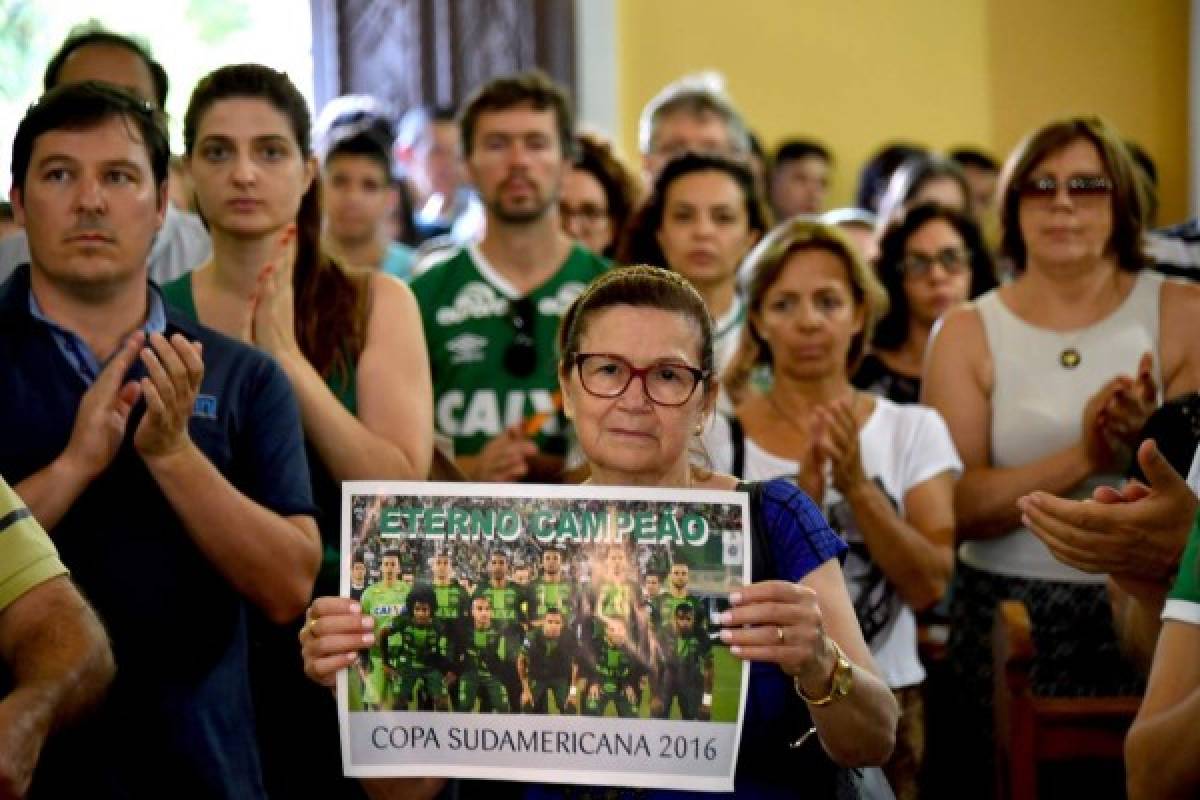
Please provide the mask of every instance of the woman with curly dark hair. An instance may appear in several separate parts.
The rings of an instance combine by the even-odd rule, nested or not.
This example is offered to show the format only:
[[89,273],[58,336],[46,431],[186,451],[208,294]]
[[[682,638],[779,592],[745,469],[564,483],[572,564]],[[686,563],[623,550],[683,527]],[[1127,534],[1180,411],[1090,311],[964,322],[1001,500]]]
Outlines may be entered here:
[[900,403],[915,403],[919,399],[922,362],[933,325],[949,308],[992,289],[997,285],[992,261],[978,226],[964,213],[933,203],[919,204],[888,227],[882,239],[875,271],[889,296],[889,308],[875,329],[870,349],[853,378],[854,385]]
[[641,186],[635,175],[622,164],[613,151],[611,143],[597,134],[582,131],[576,135],[576,148],[571,167],[564,178],[559,203],[560,216],[565,232],[595,253],[611,259],[640,200]]

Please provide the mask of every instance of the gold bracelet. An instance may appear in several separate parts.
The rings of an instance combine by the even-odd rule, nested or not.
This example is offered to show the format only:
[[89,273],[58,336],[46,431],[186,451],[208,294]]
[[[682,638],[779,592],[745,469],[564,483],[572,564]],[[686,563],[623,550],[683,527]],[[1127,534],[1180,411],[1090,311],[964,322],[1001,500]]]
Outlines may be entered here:
[[811,706],[824,706],[848,694],[853,687],[853,665],[846,658],[835,640],[827,636],[826,641],[833,649],[835,656],[835,664],[830,681],[830,689],[824,697],[812,698],[807,695],[802,686],[798,676],[793,677],[794,688],[798,696]]

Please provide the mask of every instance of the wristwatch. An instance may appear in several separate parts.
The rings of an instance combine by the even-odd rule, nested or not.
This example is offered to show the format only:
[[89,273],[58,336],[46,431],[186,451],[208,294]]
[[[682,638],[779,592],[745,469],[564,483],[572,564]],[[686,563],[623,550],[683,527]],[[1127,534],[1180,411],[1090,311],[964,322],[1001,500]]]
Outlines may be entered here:
[[794,687],[797,694],[810,706],[824,706],[846,695],[851,691],[853,684],[853,665],[844,655],[837,643],[832,638],[826,637],[826,640],[833,650],[835,655],[835,664],[831,679],[830,689],[824,697],[812,698],[807,695],[802,686],[798,676],[794,676]]

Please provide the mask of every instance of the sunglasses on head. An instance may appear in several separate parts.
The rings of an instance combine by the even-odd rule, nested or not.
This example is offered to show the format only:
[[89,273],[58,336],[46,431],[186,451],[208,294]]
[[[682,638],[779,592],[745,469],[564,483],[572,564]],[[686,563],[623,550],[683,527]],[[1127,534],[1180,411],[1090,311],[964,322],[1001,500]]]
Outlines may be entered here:
[[503,363],[506,371],[517,377],[525,377],[533,373],[537,365],[536,343],[534,337],[534,329],[536,318],[536,309],[532,300],[526,296],[509,303],[509,319],[514,329],[514,337],[503,353]]
[[1020,196],[1026,200],[1051,201],[1057,197],[1060,186],[1064,188],[1068,196],[1074,201],[1087,200],[1097,200],[1108,196],[1114,190],[1114,183],[1109,179],[1100,175],[1078,175],[1067,178],[1065,182],[1061,182],[1056,178],[1048,176],[1027,180],[1020,188]]

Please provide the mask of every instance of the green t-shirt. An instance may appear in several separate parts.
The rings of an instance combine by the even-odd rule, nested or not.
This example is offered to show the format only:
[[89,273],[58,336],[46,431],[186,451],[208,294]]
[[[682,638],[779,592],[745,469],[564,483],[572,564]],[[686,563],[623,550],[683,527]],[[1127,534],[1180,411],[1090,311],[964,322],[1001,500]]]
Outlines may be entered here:
[[1200,558],[1200,514],[1198,514],[1193,524],[1174,586],[1170,592],[1162,615],[1164,619],[1171,619],[1200,626]]
[[19,497],[4,481],[0,478],[0,612],[27,591],[52,578],[65,573],[66,569],[59,559],[54,545]]
[[474,455],[503,430],[543,411],[551,415],[533,439],[542,452],[564,456],[567,446],[565,417],[555,410],[554,394],[558,390],[556,339],[559,321],[571,303],[595,277],[607,270],[607,262],[576,244],[561,267],[548,281],[525,296],[536,311],[532,316],[536,366],[528,376],[514,376],[505,367],[504,353],[516,336],[512,305],[519,293],[485,261],[478,249],[472,246],[425,272],[411,284],[420,307],[432,373],[437,431],[453,439],[456,455]]

